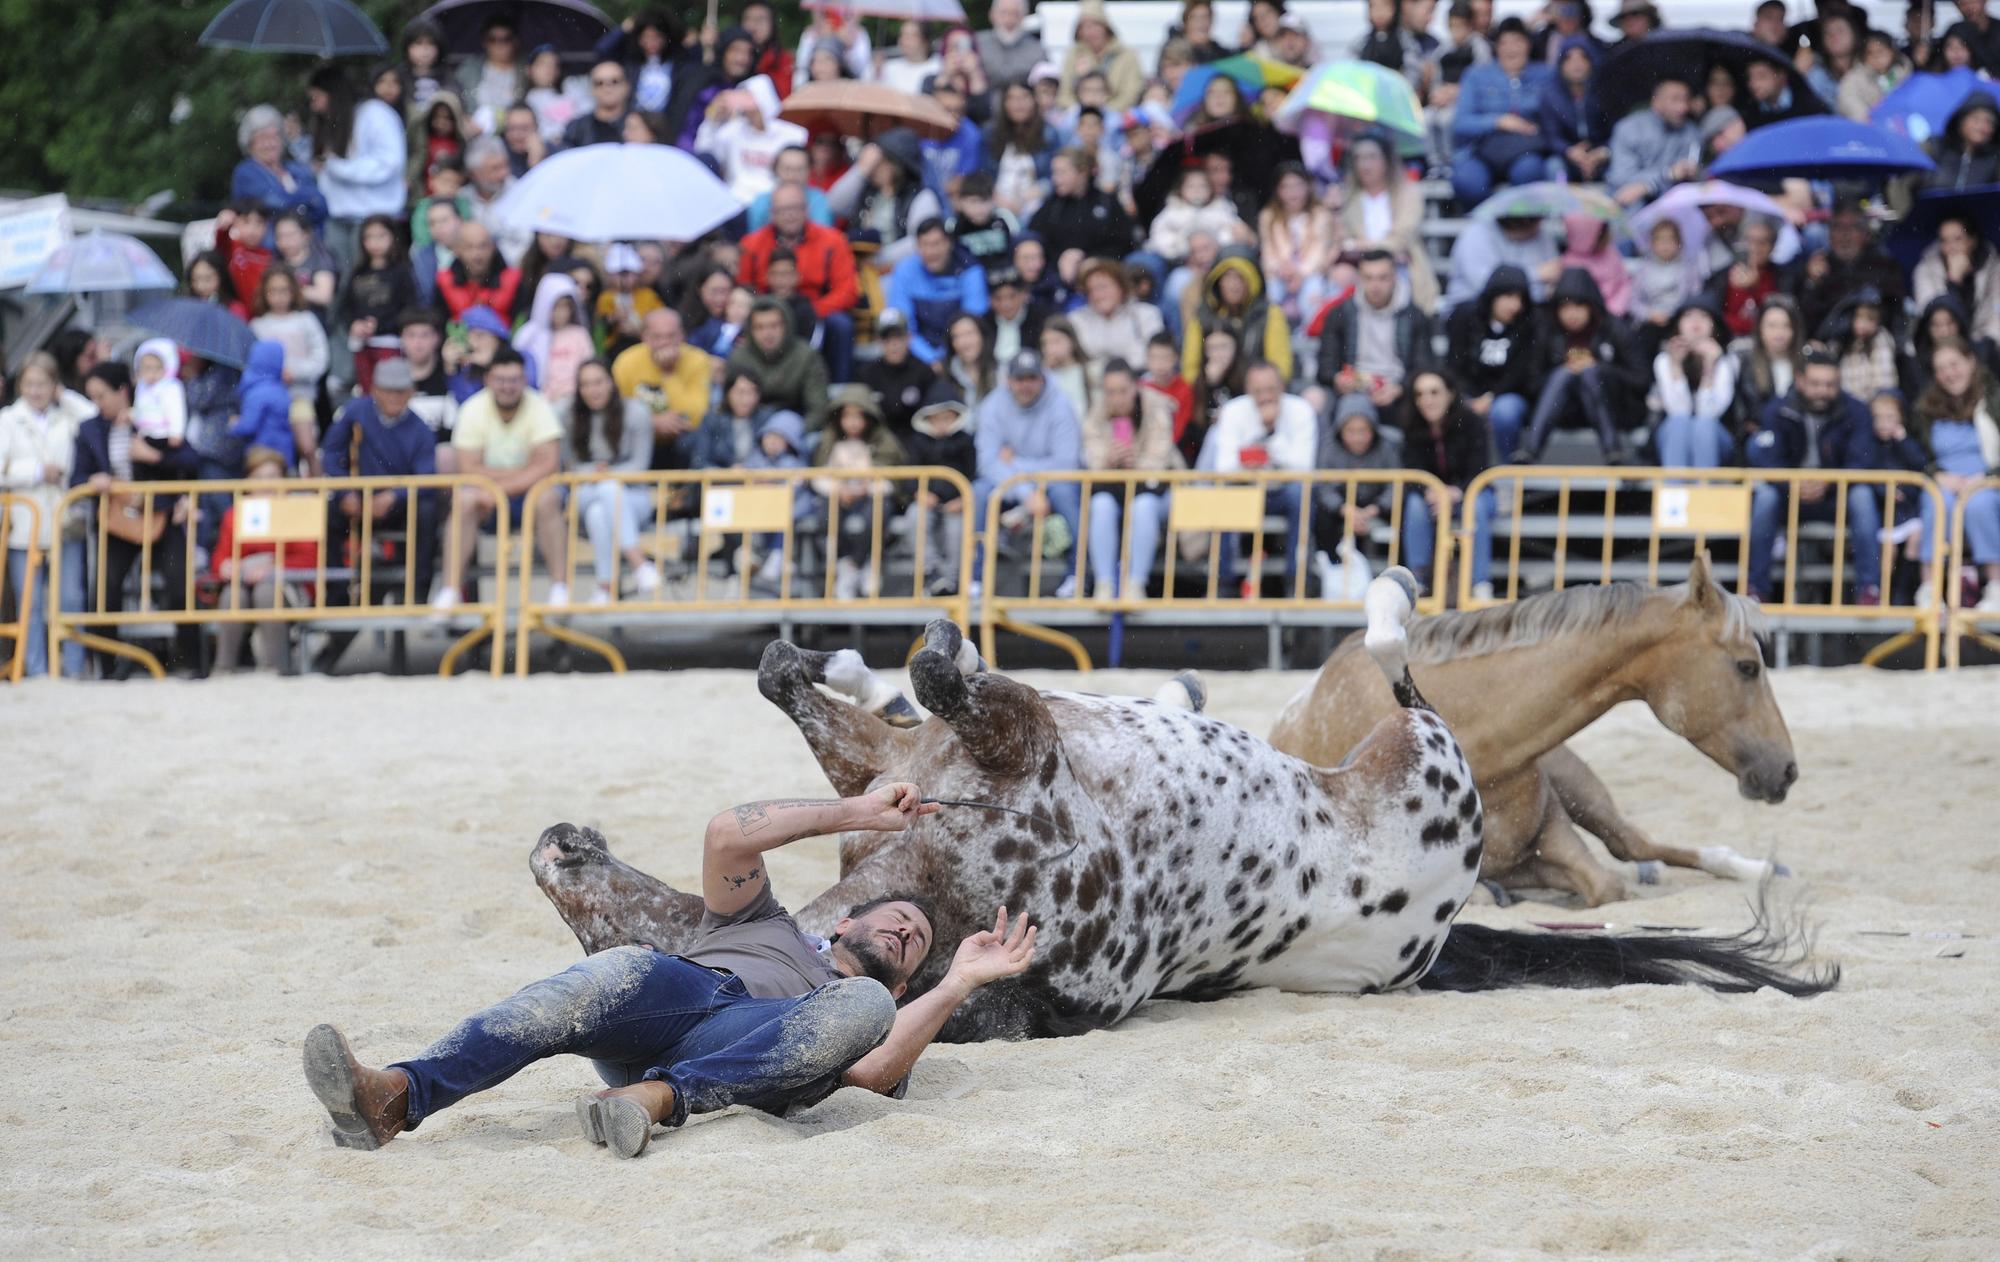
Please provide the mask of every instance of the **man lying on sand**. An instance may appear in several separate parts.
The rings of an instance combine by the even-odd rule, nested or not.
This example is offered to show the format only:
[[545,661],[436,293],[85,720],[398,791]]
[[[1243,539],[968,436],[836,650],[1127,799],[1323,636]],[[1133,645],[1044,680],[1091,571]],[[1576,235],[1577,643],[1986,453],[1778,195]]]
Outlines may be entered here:
[[683,958],[636,945],[604,950],[469,1017],[416,1058],[375,1070],[358,1063],[343,1036],[330,1025],[318,1025],[306,1038],[304,1061],[307,1082],[331,1115],[336,1144],[372,1150],[458,1100],[498,1084],[535,1061],[563,1053],[589,1057],[611,1089],[578,1098],[577,1111],[585,1137],[629,1158],[646,1150],[654,1124],[681,1126],[689,1115],[745,1104],[773,1112],[814,1104],[845,1084],[899,1097],[910,1069],[953,1011],[979,986],[1023,972],[1033,959],[1036,930],[1023,915],[1011,925],[1002,906],[991,929],[963,939],[941,984],[899,1011],[896,1003],[932,947],[933,920],[924,902],[915,896],[878,898],[853,908],[829,942],[803,933],[770,891],[762,854],[798,839],[851,830],[898,832],[938,809],[911,784],[899,782],[841,801],[767,801],[738,806],[711,819],[704,838],[702,935]]

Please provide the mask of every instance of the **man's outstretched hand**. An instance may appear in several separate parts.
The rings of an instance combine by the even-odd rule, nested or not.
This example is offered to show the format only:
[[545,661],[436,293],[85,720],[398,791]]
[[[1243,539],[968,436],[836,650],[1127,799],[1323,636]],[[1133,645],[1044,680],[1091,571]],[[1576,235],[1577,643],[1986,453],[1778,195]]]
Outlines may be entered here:
[[850,826],[857,830],[899,832],[904,830],[919,817],[936,813],[940,808],[939,803],[923,803],[920,789],[914,783],[890,783],[852,800],[860,811],[860,817]]
[[1021,974],[1032,962],[1038,928],[1030,923],[1025,913],[1014,920],[1010,931],[1008,913],[1003,904],[998,910],[993,929],[966,936],[957,948],[949,974],[970,990],[1004,978]]

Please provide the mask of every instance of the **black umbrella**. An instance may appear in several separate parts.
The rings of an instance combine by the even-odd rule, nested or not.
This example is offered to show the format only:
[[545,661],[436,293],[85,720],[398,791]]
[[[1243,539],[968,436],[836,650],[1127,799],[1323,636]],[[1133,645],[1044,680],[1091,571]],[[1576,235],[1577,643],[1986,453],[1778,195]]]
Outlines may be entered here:
[[443,32],[446,55],[475,55],[481,52],[485,24],[496,15],[511,20],[518,36],[517,45],[525,59],[526,51],[546,43],[565,55],[587,53],[614,25],[605,13],[583,0],[443,0],[423,12],[415,21],[431,23]]
[[327,58],[346,55],[384,55],[388,50],[387,38],[364,13],[346,0],[234,0],[208,24],[197,42],[202,46],[279,53],[305,53]]
[[1785,71],[1795,101],[1815,106],[1819,99],[1785,54],[1745,34],[1709,28],[1662,30],[1637,41],[1620,44],[1599,66],[1594,79],[1597,107],[1611,124],[1650,100],[1654,86],[1664,78],[1679,79],[1700,92],[1711,66],[1718,64],[1728,67],[1738,86],[1739,100],[1748,98],[1745,74],[1750,62],[1763,61]]
[[1162,209],[1178,183],[1181,171],[1195,159],[1217,151],[1229,154],[1233,163],[1233,190],[1248,190],[1259,204],[1268,198],[1278,162],[1297,159],[1297,139],[1277,132],[1267,124],[1249,119],[1237,119],[1196,127],[1156,154],[1152,163],[1134,184],[1133,195],[1140,222],[1148,222]]

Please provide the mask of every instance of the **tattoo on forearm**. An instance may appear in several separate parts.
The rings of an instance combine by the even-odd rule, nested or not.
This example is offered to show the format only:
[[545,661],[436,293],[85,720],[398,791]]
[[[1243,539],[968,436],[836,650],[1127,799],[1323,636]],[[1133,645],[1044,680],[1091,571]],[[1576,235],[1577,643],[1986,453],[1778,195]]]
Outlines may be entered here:
[[733,810],[741,835],[749,836],[761,831],[771,824],[770,812],[776,809],[814,806],[837,805],[836,802],[813,799],[782,799],[755,802],[736,806]]
[[723,879],[733,891],[740,889],[746,884],[757,879],[762,875],[761,867],[754,867],[745,875],[724,875]]

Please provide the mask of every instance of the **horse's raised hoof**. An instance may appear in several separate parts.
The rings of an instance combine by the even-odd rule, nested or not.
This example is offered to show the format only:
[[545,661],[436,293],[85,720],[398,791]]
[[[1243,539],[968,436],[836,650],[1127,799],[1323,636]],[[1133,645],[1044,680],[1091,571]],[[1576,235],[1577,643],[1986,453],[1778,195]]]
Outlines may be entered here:
[[894,728],[911,728],[921,725],[923,718],[902,693],[870,670],[859,653],[851,648],[834,651],[825,661],[821,673],[825,684]]
[[1496,906],[1504,908],[1512,905],[1516,900],[1507,889],[1495,880],[1483,879],[1478,882],[1493,898]]
[[1772,860],[1771,865],[1772,875],[1780,877],[1789,877],[1793,875],[1792,869],[1787,865]]
[[1186,670],[1178,673],[1155,693],[1154,700],[1161,704],[1197,713],[1204,712],[1207,696],[1206,685],[1198,671]]
[[1641,885],[1655,885],[1660,883],[1662,875],[1662,864],[1657,860],[1638,861],[1635,865],[1637,882]]

